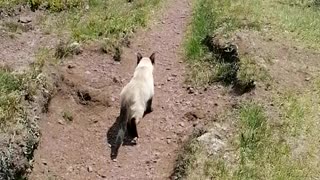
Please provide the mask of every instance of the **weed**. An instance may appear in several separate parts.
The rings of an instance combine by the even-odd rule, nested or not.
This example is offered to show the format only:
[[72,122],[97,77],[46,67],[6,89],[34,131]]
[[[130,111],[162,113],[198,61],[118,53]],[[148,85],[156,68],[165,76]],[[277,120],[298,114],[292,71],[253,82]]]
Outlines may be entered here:
[[71,113],[68,111],[64,111],[62,116],[65,120],[69,122],[73,121],[73,117]]
[[[318,117],[318,99],[314,100],[312,97],[319,97],[318,93],[314,94],[314,91],[310,91],[301,97],[292,94],[289,96],[283,96],[279,102],[284,103],[281,115],[276,121],[285,122],[285,124],[277,127],[267,114],[266,116],[266,109],[262,106],[254,102],[245,102],[229,117],[230,121],[237,122],[238,126],[233,138],[230,139],[229,147],[236,150],[231,154],[238,154],[235,158],[231,159],[232,163],[226,157],[230,156],[226,150],[220,154],[214,156],[210,155],[201,148],[197,148],[191,153],[184,157],[192,160],[184,164],[186,169],[185,176],[188,179],[281,179],[312,179],[319,176],[320,172],[317,168],[319,163],[319,151],[317,147],[319,144],[318,140],[319,136],[316,132],[319,124],[315,123]],[[303,110],[303,114],[304,124],[296,120],[302,118],[301,107],[305,107],[309,111]],[[295,134],[290,130],[295,128]],[[198,147],[203,146],[198,143]]]
[[0,8],[11,8],[18,4],[24,3],[27,1],[25,0],[0,0]]
[[[227,34],[238,28],[245,27],[251,29],[258,29],[258,25],[254,26],[256,22],[255,20],[250,21],[251,25],[249,26],[243,26],[238,16],[233,16],[233,13],[240,11],[240,10],[231,5],[231,2],[225,1],[202,0],[195,3],[194,8],[193,17],[187,40],[185,44],[185,51],[187,60],[191,66],[191,72],[189,75],[189,81],[198,85],[209,84],[217,81],[222,82],[226,85],[233,85],[242,91],[249,88],[254,87],[254,81],[257,80],[251,72],[254,72],[252,66],[248,66],[248,61],[239,59],[237,52],[237,48],[232,45],[225,47],[225,45],[218,43],[211,43],[213,38],[210,37],[218,31],[223,31]],[[210,54],[209,51],[213,52],[212,57],[207,58]],[[198,70],[202,67],[202,70]]]
[[70,43],[70,39],[69,41],[60,40],[60,41],[57,45],[55,49],[54,57],[58,59],[63,59],[71,55],[77,55],[83,52],[82,51],[82,50],[79,43],[76,42]]
[[6,27],[9,32],[16,33],[26,32],[27,30],[27,28],[20,23],[12,21],[6,21],[5,23],[4,21],[4,26]]
[[[21,74],[17,74],[7,67],[0,67],[0,74],[0,130],[1,138],[0,142],[3,146],[0,147],[0,179],[24,179],[25,177],[26,169],[30,168],[30,163],[33,156],[33,151],[37,146],[39,139],[39,130],[36,121],[38,120],[35,116],[34,112],[31,113],[27,107],[32,104],[34,99],[32,97],[36,94],[36,90],[44,90],[46,86],[42,86],[42,81],[40,85],[38,81],[38,76],[41,72],[46,60],[45,55],[45,51],[42,51],[37,58],[37,61],[32,65],[31,72],[26,72]],[[38,105],[39,102],[34,102]]]
[[75,8],[79,7],[83,5],[85,1],[81,0],[70,0],[64,1],[66,0],[28,0],[28,2],[32,10],[36,10],[37,9],[42,5],[46,6],[44,7],[52,11],[57,12],[64,10]]

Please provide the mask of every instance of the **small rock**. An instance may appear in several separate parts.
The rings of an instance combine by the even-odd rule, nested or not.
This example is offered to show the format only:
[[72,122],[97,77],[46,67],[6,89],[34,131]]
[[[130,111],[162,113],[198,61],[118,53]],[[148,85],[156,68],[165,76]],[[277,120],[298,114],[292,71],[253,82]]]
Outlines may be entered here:
[[193,127],[196,127],[199,123],[200,122],[196,121],[193,123]]
[[188,87],[187,90],[188,94],[193,94],[194,93],[194,89],[192,87]]
[[68,173],[69,172],[72,172],[73,171],[73,167],[71,166],[67,168]]
[[171,140],[169,139],[167,139],[167,144],[170,144],[171,142]]
[[183,122],[181,122],[178,124],[182,127],[184,127],[185,126]]
[[174,77],[177,77],[177,74],[173,74],[170,76]]
[[119,82],[118,78],[114,77],[113,78],[113,82],[115,83],[119,83]]
[[29,17],[27,16],[20,16],[20,17],[18,21],[18,22],[23,23],[29,23],[33,20]]
[[59,119],[58,122],[59,124],[64,125],[65,124],[63,120]]
[[69,69],[71,69],[75,67],[75,66],[70,64],[66,67]]
[[106,178],[108,176],[104,175],[100,175],[101,178]]
[[305,78],[305,81],[310,81],[311,79],[312,78],[309,77]]
[[167,81],[171,81],[175,78],[172,77],[169,77],[168,76]]
[[25,171],[28,173],[31,173],[32,172],[31,168],[29,168]]
[[220,132],[223,128],[216,127],[210,130],[206,133],[197,138],[197,140],[203,143],[205,143],[204,144],[208,151],[209,149],[210,154],[214,154],[216,153],[226,145],[224,141],[223,140],[222,136]]
[[87,169],[88,172],[92,172],[93,170],[91,166],[88,166]]
[[160,153],[158,152],[156,152],[155,155],[155,157],[159,157]]
[[89,74],[88,75],[92,73],[90,71],[86,71],[85,74]]
[[85,7],[85,10],[88,11],[90,7],[89,7],[88,3]]
[[70,44],[69,47],[71,49],[72,53],[77,55],[82,53],[83,51],[80,44],[78,42],[74,42]]
[[42,160],[43,165],[47,165],[47,162],[44,160]]

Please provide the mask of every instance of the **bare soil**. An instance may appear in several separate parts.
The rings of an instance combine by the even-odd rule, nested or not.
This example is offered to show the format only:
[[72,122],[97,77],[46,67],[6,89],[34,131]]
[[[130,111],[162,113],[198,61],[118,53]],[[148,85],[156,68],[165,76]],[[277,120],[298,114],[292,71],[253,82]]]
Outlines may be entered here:
[[[32,172],[28,178],[34,180],[59,179],[140,179],[169,179],[172,173],[177,155],[180,148],[194,129],[206,126],[205,122],[213,122],[215,115],[237,105],[237,101],[246,98],[253,98],[269,99],[269,89],[258,83],[255,90],[240,97],[229,95],[224,87],[217,85],[204,88],[196,88],[185,85],[184,81],[187,70],[183,61],[182,43],[191,15],[191,0],[168,0],[160,12],[156,12],[156,16],[147,29],[138,30],[130,41],[130,47],[125,48],[120,62],[115,62],[112,57],[102,52],[96,44],[84,45],[82,53],[68,58],[50,74],[51,78],[57,78],[57,92],[50,102],[48,112],[40,118],[41,141],[35,153]],[[319,71],[318,62],[319,54],[293,45],[294,43],[278,39],[267,38],[256,32],[248,31],[236,32],[234,42],[238,45],[240,54],[253,56],[256,62],[267,69],[277,84],[281,84],[285,87],[294,87],[298,89],[305,87]],[[155,96],[153,102],[154,111],[144,117],[138,126],[140,139],[137,145],[120,147],[117,162],[111,160],[111,150],[108,142],[114,135],[113,129],[120,110],[119,94],[122,89],[132,76],[136,65],[136,53],[140,52],[145,56],[149,56],[153,51],[157,52],[154,76],[155,80]],[[58,42],[57,38],[42,32],[37,26],[37,12],[26,11],[22,8],[17,15],[1,19],[0,29],[6,28],[4,22],[9,21],[19,22],[20,17],[31,18],[32,22],[22,23],[24,31],[19,34],[13,34],[6,31],[0,31],[0,52],[0,65],[5,64],[19,71],[28,68],[29,64],[35,61],[35,54],[40,47],[54,48]]]
[[[90,45],[85,47],[82,54],[69,59],[60,69],[59,73],[61,76],[57,93],[51,101],[48,112],[40,123],[42,135],[39,147],[35,154],[34,167],[30,179],[133,179],[169,179],[174,167],[177,152],[181,144],[187,139],[194,127],[200,126],[201,119],[209,118],[231,100],[228,96],[219,95],[223,88],[215,87],[198,90],[184,85],[185,68],[182,57],[181,46],[191,12],[190,1],[186,0],[176,1],[170,0],[155,19],[149,29],[138,31],[132,39],[131,48],[126,48],[120,63],[115,62],[112,58],[101,52],[97,47]],[[119,114],[119,95],[122,88],[131,79],[136,63],[136,53],[139,52],[148,57],[153,51],[157,52],[155,70],[155,96],[153,102],[154,111],[144,117],[138,127],[140,139],[137,145],[120,147],[117,162],[113,162],[110,157],[111,151],[108,142],[108,136],[112,137],[113,133],[112,128]],[[69,113],[73,118],[64,119],[62,114]]]
[[[15,13],[11,13],[11,17],[7,15],[3,17],[0,15],[0,56],[0,65],[5,65],[10,67],[16,71],[20,72],[28,70],[30,63],[34,62],[36,58],[39,48],[46,48],[50,49],[55,47],[59,40],[54,35],[43,32],[39,24],[43,15],[42,11],[32,12],[28,7],[21,6],[14,9]],[[5,11],[2,13],[6,14]]]

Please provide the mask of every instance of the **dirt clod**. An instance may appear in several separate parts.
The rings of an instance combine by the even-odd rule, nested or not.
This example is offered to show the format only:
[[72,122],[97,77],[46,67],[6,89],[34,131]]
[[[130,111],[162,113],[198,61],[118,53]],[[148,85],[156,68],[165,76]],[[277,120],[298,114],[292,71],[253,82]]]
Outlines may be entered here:
[[88,166],[87,169],[88,172],[92,172],[93,170],[94,169],[90,166]]
[[28,23],[32,22],[32,19],[28,16],[20,16],[19,20],[18,21],[18,22],[23,23]]
[[92,99],[88,91],[84,91],[78,90],[77,93],[77,95],[79,99],[81,104],[85,105],[89,103],[87,102],[92,100],[90,99]]

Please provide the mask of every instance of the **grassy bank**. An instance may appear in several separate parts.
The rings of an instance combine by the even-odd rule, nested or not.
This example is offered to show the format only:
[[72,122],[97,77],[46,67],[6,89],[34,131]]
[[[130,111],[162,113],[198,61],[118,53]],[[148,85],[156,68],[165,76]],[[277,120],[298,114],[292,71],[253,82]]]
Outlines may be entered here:
[[[319,163],[319,136],[316,132],[319,127],[317,120],[319,116],[319,75],[312,76],[313,81],[308,82],[301,92],[293,87],[278,81],[279,77],[274,76],[262,68],[250,54],[240,56],[240,63],[238,64],[237,75],[239,79],[247,79],[257,81],[262,84],[270,83],[274,89],[270,91],[257,90],[256,93],[265,93],[242,97],[240,106],[230,111],[231,115],[222,114],[221,122],[232,125],[230,132],[233,136],[227,140],[225,149],[214,155],[206,151],[205,145],[195,138],[187,143],[177,162],[176,175],[179,179],[315,179],[320,176]],[[318,21],[320,16],[320,11],[316,1],[285,1],[270,1],[254,0],[246,1],[238,0],[234,1],[206,0],[194,1],[193,18],[185,44],[185,52],[186,60],[191,70],[187,80],[196,86],[215,83],[221,75],[228,74],[230,69],[223,67],[223,63],[212,58],[212,53],[203,42],[206,37],[217,33],[222,34],[224,38],[233,36],[235,32],[243,31],[248,32],[258,32],[262,38],[277,42],[279,40],[292,44],[283,43],[284,47],[298,46],[313,52],[319,52],[320,48],[318,43],[320,38]],[[304,63],[308,64],[308,53],[305,53]],[[270,77],[276,81],[264,81]],[[288,74],[295,74],[294,70]]]
[[[211,63],[208,60],[209,53],[208,48],[204,45],[203,41],[207,35],[222,34],[227,38],[234,32],[241,29],[258,31],[266,37],[271,37],[276,39],[283,38],[297,43],[298,45],[315,50],[319,49],[320,28],[319,21],[320,12],[318,9],[317,1],[284,1],[286,0],[278,1],[274,0],[268,1],[255,0],[245,1],[240,0],[234,1],[229,0],[225,1],[215,0],[201,0],[194,3],[192,22],[189,28],[184,47],[186,58],[190,66],[191,71],[187,80],[197,85],[210,84],[216,81],[219,76],[229,69],[218,63]],[[244,74],[247,72],[242,72],[239,74]],[[255,79],[260,79],[260,77],[255,77]]]
[[306,95],[302,97],[297,95],[284,96],[281,98],[289,98],[281,107],[281,118],[271,119],[275,117],[267,116],[267,110],[263,105],[251,102],[243,103],[241,107],[233,112],[233,117],[229,117],[229,121],[237,122],[237,129],[233,136],[228,143],[228,149],[232,149],[231,152],[224,151],[215,155],[210,155],[202,144],[195,139],[191,141],[186,145],[179,162],[183,164],[183,171],[178,171],[181,177],[188,179],[272,179],[315,179],[320,176],[320,172],[318,168],[320,159],[318,147],[320,144],[318,140],[319,136],[316,132],[319,127],[319,123],[317,122],[319,105],[318,100],[312,100],[311,97],[319,97],[319,93],[315,93],[306,92]]
[[[162,0],[136,0],[132,1],[122,0],[33,0],[0,0],[0,14],[3,21],[3,31],[9,31],[13,40],[19,39],[21,34],[30,33],[30,40],[35,35],[48,36],[52,35],[52,42],[48,42],[48,46],[44,47],[39,47],[39,51],[34,53],[36,59],[27,70],[18,74],[15,70],[5,67],[0,67],[0,175],[0,179],[26,179],[26,174],[32,170],[32,165],[33,153],[37,146],[40,136],[40,130],[38,126],[38,121],[41,114],[46,112],[50,98],[52,95],[50,90],[52,83],[46,81],[52,77],[47,77],[46,70],[44,73],[42,68],[48,64],[56,64],[66,57],[72,55],[81,53],[83,49],[81,44],[99,43],[103,51],[112,55],[118,58],[121,54],[121,47],[130,45],[130,37],[138,28],[145,27],[152,16],[159,6]],[[18,22],[20,15],[29,18],[27,23]],[[63,117],[69,120],[73,118],[66,112]],[[32,33],[33,30],[40,31],[44,33]],[[33,27],[25,30],[26,25]],[[38,11],[36,14],[30,11]],[[56,44],[55,48],[50,47]],[[21,8],[22,4],[26,8]],[[56,68],[51,65],[50,68]]]
[[46,33],[50,33],[57,34],[62,39],[69,42],[76,41],[81,42],[94,41],[98,41],[101,45],[102,50],[107,53],[117,56],[122,55],[121,47],[130,45],[129,38],[134,32],[138,28],[146,26],[148,21],[157,9],[161,1],[162,0],[137,0],[130,2],[126,0],[106,0],[71,0],[67,1],[61,0],[16,0],[14,1],[0,0],[0,8],[6,9],[14,7],[19,4],[25,4],[33,10],[41,10],[47,12],[37,21]]
[[[37,124],[38,116],[43,104],[47,103],[48,97],[43,97],[42,91],[37,89],[43,88],[42,90],[46,88],[45,86],[46,82],[41,80],[38,75],[42,72],[35,69],[30,73],[18,74],[6,67],[0,67],[0,74],[0,136],[1,134],[0,143],[0,178],[5,179],[24,179],[26,170],[30,168],[34,150],[37,146],[39,139],[40,132]],[[31,110],[30,107],[34,107]]]
[[130,44],[129,38],[138,28],[146,26],[148,21],[154,13],[161,1],[159,0],[151,0],[149,1],[141,0],[129,2],[125,0],[115,1],[117,0],[110,0],[106,1],[102,0],[95,0],[91,1],[84,1],[81,6],[47,16],[43,22],[44,28],[51,33],[60,34],[61,38],[67,35],[70,41],[86,42],[91,41],[96,41],[100,43],[103,51],[116,56],[120,56],[122,52],[121,49],[122,46],[129,46]]

